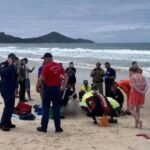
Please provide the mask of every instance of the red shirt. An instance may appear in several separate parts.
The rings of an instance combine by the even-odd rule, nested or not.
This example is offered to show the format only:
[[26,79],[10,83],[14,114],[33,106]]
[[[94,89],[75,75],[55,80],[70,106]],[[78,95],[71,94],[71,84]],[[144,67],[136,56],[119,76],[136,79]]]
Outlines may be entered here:
[[42,71],[42,75],[45,79],[45,84],[48,86],[60,86],[61,84],[62,78],[62,74],[63,76],[65,72],[61,64],[55,62],[51,62],[47,64],[43,67]]

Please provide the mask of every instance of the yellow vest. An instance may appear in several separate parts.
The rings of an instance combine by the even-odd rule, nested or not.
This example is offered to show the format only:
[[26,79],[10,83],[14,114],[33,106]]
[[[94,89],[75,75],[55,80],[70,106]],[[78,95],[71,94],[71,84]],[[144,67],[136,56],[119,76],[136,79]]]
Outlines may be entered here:
[[114,99],[110,97],[107,97],[107,99],[112,107],[113,107],[113,109],[120,107],[120,104]]
[[87,107],[86,100],[87,99],[93,96],[94,91],[90,91],[88,92],[85,94],[84,94],[80,103],[80,106]]
[[87,92],[91,91],[91,86],[89,84],[86,88],[84,85],[81,87],[81,90]]

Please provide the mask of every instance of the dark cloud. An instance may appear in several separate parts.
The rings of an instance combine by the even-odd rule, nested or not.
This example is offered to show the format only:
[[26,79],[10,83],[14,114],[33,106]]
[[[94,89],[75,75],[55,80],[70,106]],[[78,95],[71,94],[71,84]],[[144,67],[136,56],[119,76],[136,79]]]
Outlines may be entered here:
[[107,0],[103,1],[93,0],[34,0],[0,0],[0,27],[1,31],[18,36],[27,37],[41,35],[53,31],[59,32],[68,36],[86,38],[92,39],[98,42],[127,42],[125,41],[133,42],[137,41],[138,42],[150,41],[150,21],[149,17],[150,13],[150,0],[144,0],[141,1],[137,0],[128,0],[124,1],[120,0]]

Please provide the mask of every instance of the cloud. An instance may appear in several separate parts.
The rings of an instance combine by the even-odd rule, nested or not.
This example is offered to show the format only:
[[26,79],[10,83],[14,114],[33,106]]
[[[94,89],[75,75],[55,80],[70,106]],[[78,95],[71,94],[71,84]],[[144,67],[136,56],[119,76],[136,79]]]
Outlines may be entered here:
[[[0,0],[0,30],[18,36],[27,37],[41,35],[47,33],[51,31],[56,31],[69,36],[77,38],[79,37],[84,38],[94,39],[98,42],[107,40],[110,42],[115,40],[122,41],[128,37],[129,40],[133,41],[133,36],[132,38],[131,33],[135,35],[141,33],[140,40],[150,39],[150,35],[148,35],[150,28],[150,21],[149,17],[150,11],[150,0],[144,0],[141,1],[137,0],[125,0],[127,1],[119,0],[107,0],[103,1],[97,0],[38,0],[15,0],[15,4],[13,0]],[[117,37],[120,36],[120,38]]]

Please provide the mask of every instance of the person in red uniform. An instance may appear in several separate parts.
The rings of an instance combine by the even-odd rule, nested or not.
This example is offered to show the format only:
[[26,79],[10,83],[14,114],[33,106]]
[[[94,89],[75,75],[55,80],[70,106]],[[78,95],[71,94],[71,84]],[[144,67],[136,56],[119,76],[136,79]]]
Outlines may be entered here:
[[[49,109],[51,101],[53,105],[54,125],[55,123],[56,132],[63,132],[63,130],[61,127],[60,114],[61,96],[61,91],[63,91],[64,90],[66,86],[68,81],[68,77],[63,68],[61,64],[53,61],[53,57],[51,53],[45,53],[42,59],[49,59],[49,63],[43,66],[42,72],[37,82],[37,84],[36,88],[37,92],[41,90],[41,87],[44,80],[43,91],[42,100],[43,110],[43,114],[41,122],[41,127],[39,127],[38,126],[37,131],[42,132],[47,132],[48,123],[49,119]],[[64,79],[62,83],[62,75]]]

